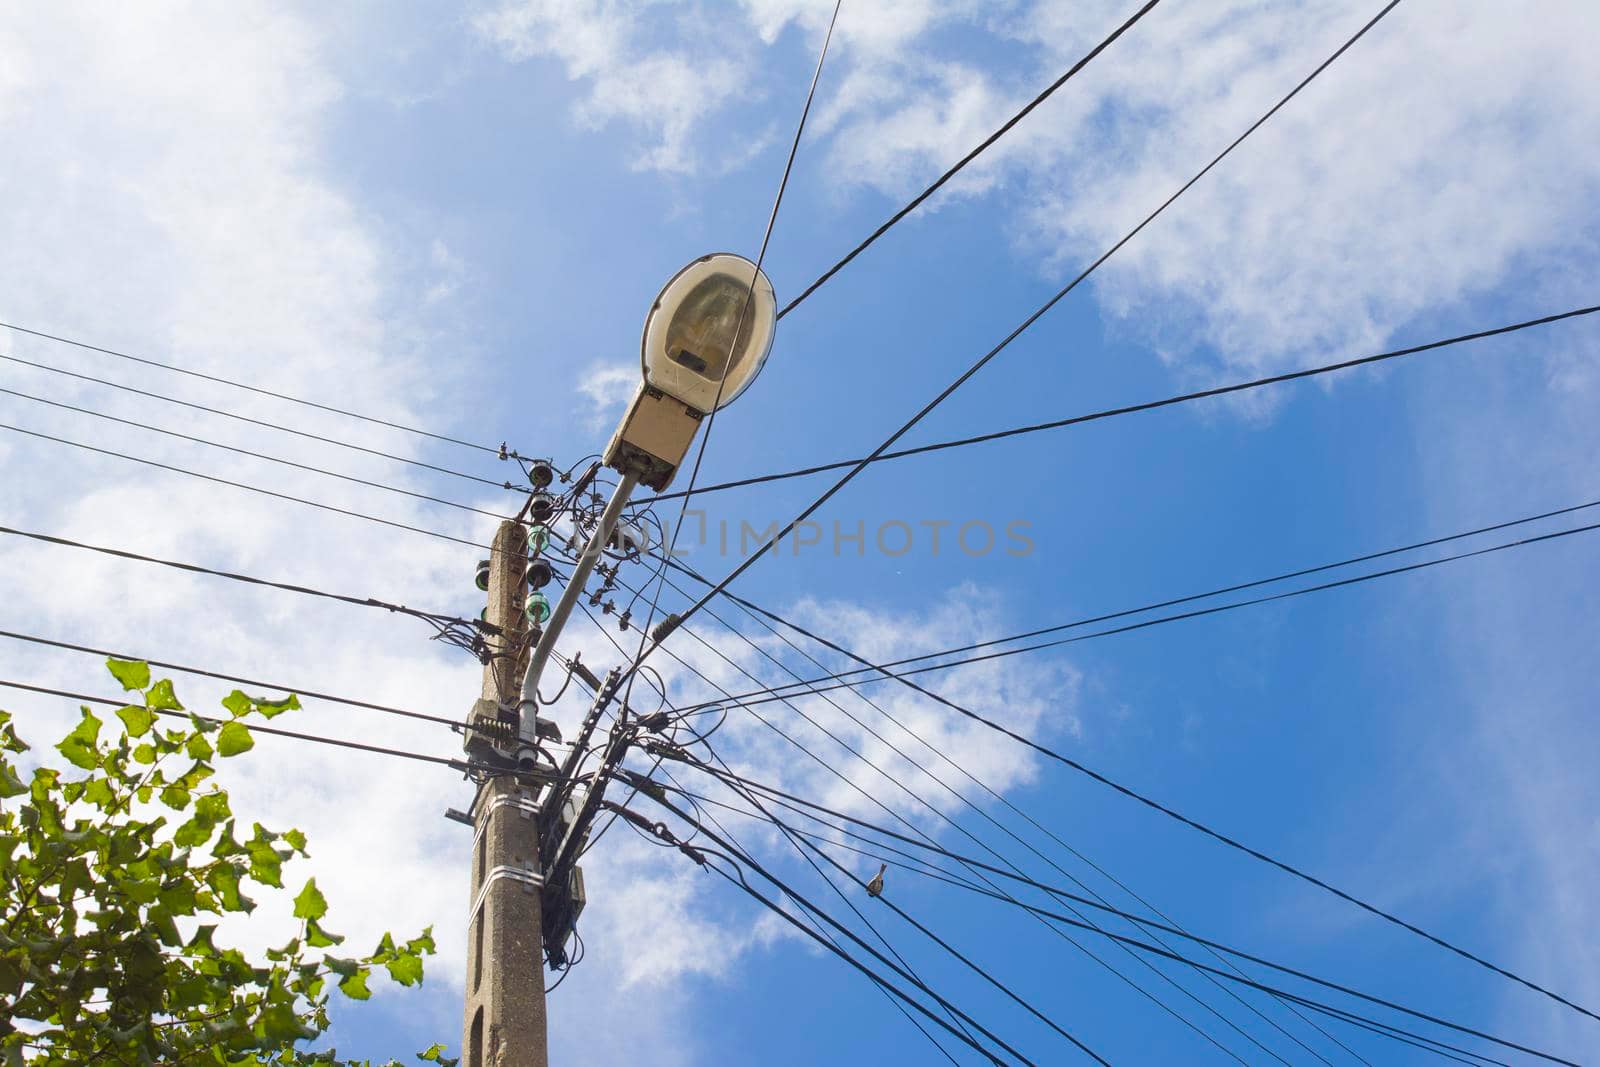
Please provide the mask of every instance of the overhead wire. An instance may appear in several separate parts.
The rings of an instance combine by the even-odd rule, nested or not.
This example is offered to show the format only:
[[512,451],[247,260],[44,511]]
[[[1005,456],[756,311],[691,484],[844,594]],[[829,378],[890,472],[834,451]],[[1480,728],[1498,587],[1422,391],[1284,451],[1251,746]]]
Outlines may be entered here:
[[500,520],[513,521],[511,516],[396,486],[330,470],[280,457],[227,444],[206,438],[186,434],[144,422],[122,418],[88,408],[0,387],[0,393],[43,404],[178,439],[348,482],[407,496],[411,498],[442,505]]
[[[696,488],[697,495],[809,476],[863,464],[867,465],[990,442],[1098,421],[1310,378],[1402,358],[1468,342],[1500,336],[1593,314],[1600,310],[1600,305],[1582,307],[1494,328],[1472,332],[1426,343],[1278,374],[1064,418],[1019,426],[882,453],[877,456],[836,461],[777,473],[749,477]],[[678,498],[683,492],[665,492],[638,502],[648,504]]]
[[[1073,857],[1090,868],[1145,907],[1155,911],[1148,901],[999,792],[977,777],[958,761],[858,689],[855,695],[910,738],[927,749],[996,801],[1023,819]],[[822,692],[812,689],[817,695],[891,751],[951,794],[956,800],[1079,886],[1103,901],[1104,897],[1059,865],[1031,842],[1019,835],[900,747]],[[905,791],[987,851],[1010,864],[1000,853],[954,822],[904,785],[898,777],[889,775],[785,699],[785,705],[891,781],[896,787]],[[1202,976],[1227,996],[1322,1062],[1328,1062],[1301,1039],[1232,990],[1202,972]],[[1139,957],[1135,957],[1268,1055],[1283,1062],[1281,1058],[1227,1017]],[[740,639],[755,652],[797,680],[800,676],[787,665],[708,607],[707,614]],[[823,665],[775,626],[735,598],[731,598],[748,615],[793,650],[819,666]],[[753,681],[759,681],[746,669],[699,636],[692,628],[685,627],[686,632],[738,671]],[[1343,1048],[1342,1044],[1288,1004],[1289,1012]],[[722,686],[710,683],[735,705],[740,698],[732,697]],[[688,598],[687,592],[668,579],[668,583],[676,592]],[[791,695],[797,697],[810,694],[797,691]],[[1180,1015],[1173,1013],[1180,1021],[1189,1022]]]
[[[899,962],[903,966],[920,981],[914,969],[837,885],[812,863],[813,868],[829,887]],[[900,1013],[953,1065],[959,1064],[931,1032],[907,1010],[905,1006],[880,984],[879,990]],[[743,851],[743,844],[710,813],[702,813],[697,808],[697,815],[703,814],[731,841]],[[825,930],[819,928],[819,932],[837,947],[838,941]],[[952,1013],[947,1013],[952,1022],[959,1028],[965,1029],[959,1018]],[[670,779],[671,773],[662,768]],[[797,849],[807,860],[804,851]]]
[[[1115,915],[1146,928],[1153,928],[1227,954],[1247,962],[1448,1029],[1553,1062],[1568,1063],[1564,1058],[1351,987],[1117,908],[998,869],[980,860],[972,860],[972,865],[1012,879],[1026,882],[1054,896],[1065,896],[1097,910]],[[696,759],[689,764],[719,779],[732,777],[743,788],[737,791],[748,798],[751,789],[793,801],[785,806],[795,811],[795,804],[826,813],[831,817],[866,827],[880,834],[962,863],[969,859],[940,846],[927,844],[905,834],[863,820],[705,763]],[[1110,939],[1121,940],[1139,949],[1192,967],[1203,968],[1207,965],[1155,946],[1083,922],[1082,918],[1069,918],[957,879],[956,883],[971,891],[1078,928],[1092,930]],[[1220,977],[1266,989],[1243,974],[1227,974],[1213,970]],[[762,808],[763,817],[775,823],[782,822]],[[1288,996],[1299,997],[1290,991],[1278,990]]]
[[[1011,830],[888,738],[839,704],[824,696],[824,700],[896,755],[924,774],[981,817],[1087,891],[1091,890],[1032,844]],[[939,819],[1003,862],[1015,866],[1010,860],[908,786],[898,775],[892,774],[868,758],[857,748],[785,698],[781,703]],[[1283,1060],[1221,1012],[1141,957],[1124,948],[1130,957],[1210,1013],[1249,1042],[1274,1059]],[[1189,1019],[1068,936],[1068,941],[1094,961],[1229,1055],[1233,1053]],[[973,776],[946,754],[878,705],[871,705],[914,740],[926,747],[988,792],[1015,808]],[[685,632],[735,670],[754,681],[759,681],[750,671],[690,628],[685,627]],[[708,608],[707,614],[742,639],[756,651],[793,676],[788,667]],[[765,718],[752,711],[757,720],[824,766],[828,766],[810,750]],[[1225,993],[1293,1040],[1299,1041],[1226,987],[1221,987]],[[909,827],[915,827],[841,774],[841,779]],[[731,699],[726,688],[690,667],[704,681]],[[1087,862],[1086,857],[1053,834],[1049,836],[1079,859]],[[686,662],[667,648],[667,654],[680,663]],[[669,585],[682,596],[685,592],[669,580]],[[1049,834],[1047,830],[1029,817],[1030,823]]]
[[[467,773],[482,769],[463,761],[341,739],[309,734],[249,722],[246,727],[250,732],[296,739],[309,742],[440,765]],[[76,701],[114,707],[128,706],[129,701],[93,696],[11,680],[0,680],[0,687],[71,699]],[[152,712],[164,716],[198,720],[211,725],[223,726],[227,721],[190,712],[159,708],[148,708]]]
[[1149,0],[1128,18],[999,127],[942,174],[930,185],[894,214],[809,285],[778,312],[777,318],[781,320],[899,222],[912,212],[1064,85],[1156,6],[1159,0]]
[[[841,681],[819,688],[808,688],[807,692],[823,692],[884,680],[903,680],[912,676],[1059,647],[1070,644],[1208,616],[1342,588],[1486,555],[1600,530],[1600,522],[1531,536],[1481,548],[1269,595],[1163,616],[1084,634],[939,663],[898,672],[873,664],[843,673],[849,675],[877,673],[875,677],[867,677],[852,681]],[[780,699],[775,690],[791,688],[782,685],[751,696],[755,702],[764,702]],[[829,677],[800,683],[807,686],[835,680]],[[1005,642],[1016,638],[996,639]]]
[[476,443],[288,394],[180,366],[95,345],[82,341],[6,322],[0,322],[2,328],[179,374],[224,385],[315,409],[406,432],[431,439],[497,455],[505,449]]
[[[1110,1067],[1109,1062],[1078,1038],[944,939],[880,894],[877,899],[891,908],[899,917],[980,976],[1074,1047],[1098,1063]],[[757,797],[748,791],[736,790],[802,851],[809,848],[831,864],[844,878],[865,891],[867,883],[808,842],[790,835],[786,825],[768,813]],[[833,883],[807,856],[807,860],[832,887]],[[862,920],[876,934],[876,927],[862,916]],[[859,910],[851,903],[851,910],[860,916]],[[848,899],[834,886],[835,890],[849,903]]]
[[[842,747],[852,756],[887,779],[894,787],[906,793],[908,797],[926,807],[930,813],[1004,862],[1012,862],[976,836],[969,830],[905,785],[898,777],[890,774],[866,757],[861,751],[797,706],[785,700],[785,705],[817,730]],[[926,832],[816,754],[812,749],[753,708],[749,712],[759,722],[809,758],[890,817],[914,832],[925,836]],[[1061,937],[1091,960],[1235,1060],[1239,1058],[1207,1032],[1163,1000],[1069,935],[1044,923],[1045,927],[1057,936]],[[1202,1007],[1216,1015],[1225,1023],[1238,1031],[1238,1027],[1165,973],[1134,956],[1144,966]],[[668,656],[712,687],[727,692],[721,685],[711,679],[669,648],[664,650]],[[860,725],[903,757],[909,759],[903,752],[860,721],[854,720]],[[736,669],[748,674],[745,669],[708,644],[710,648]],[[687,630],[692,636],[696,636],[692,630]]]
[[[1141,614],[1368,562],[1600,507],[1600,499],[1482,526],[1464,531],[1242,582],[1210,590],[1092,616],[996,638],[875,664],[859,659],[863,666],[799,681],[795,685],[808,687],[868,674],[880,674],[880,668],[890,668],[992,647]],[[765,609],[753,605],[747,606],[737,597],[726,595],[755,619],[777,618]],[[786,684],[741,695],[733,699],[758,698],[792,687]],[[1237,602],[1237,606],[1253,606],[1265,600]],[[787,627],[800,631],[792,622],[780,620]],[[693,570],[679,565],[678,570],[691,575]],[[949,665],[956,666],[975,661],[960,661]],[[811,639],[823,643],[822,639],[812,635]],[[1454,557],[1439,562],[1454,562]],[[1104,634],[1125,632],[1119,629]],[[1193,617],[1186,614],[1173,619]],[[1326,591],[1319,586],[1312,591]],[[699,581],[709,584],[702,576]]]
[[252,679],[197,667],[167,662],[136,654],[103,649],[12,631],[0,630],[0,638],[114,659],[144,662],[150,666],[186,674],[287,693],[310,699],[323,700],[348,706],[444,725],[459,731],[463,724],[458,720],[377,703],[338,696],[302,687]]
[[491,546],[453,535],[273,490],[212,475],[186,468],[4,423],[0,423],[0,429],[6,430],[99,454],[247,491],[261,495],[446,541],[481,549],[490,549]]
[[[750,311],[769,245],[824,65],[843,0],[835,0],[815,69],[795,131],[747,288],[733,332],[728,341],[728,350],[723,374],[718,378],[716,394],[699,441],[687,488],[667,546],[666,559],[672,557],[687,509],[688,502],[698,479],[707,446],[712,435],[744,324]],[[624,680],[623,707],[627,706],[639,664],[647,654],[646,648],[651,636],[661,592],[661,586],[658,580],[644,624],[641,628],[639,646]]]
[[[1455,954],[1590,1018],[1600,1020],[1600,1015],[1543,986],[1339,888],[1295,866],[1252,847],[1111,778],[1073,758],[905,678],[910,672],[883,672],[896,680],[959,714],[1003,734],[1033,750],[1072,769],[1216,841],[1331,894]],[[1600,529],[1600,523],[1543,535],[1450,558],[1460,558]],[[841,647],[796,626],[798,632],[843,653]],[[1394,573],[1450,561],[1445,559],[1397,569]],[[1346,580],[1343,584],[1369,579],[1370,575]]]
[[112,380],[89,375],[48,364],[0,353],[1,360],[112,388],[124,392],[315,441],[514,492],[525,491],[507,481],[498,481],[385,451],[247,416],[220,408],[209,406],[146,390]]
[[[743,878],[743,869],[752,870],[810,914],[834,929],[944,1009],[952,1012],[994,1044],[1021,1063],[1033,1067],[1034,1062],[964,1011],[891,961],[792,887],[771,873],[750,855],[734,849],[723,839],[701,826],[701,831],[721,849],[722,855],[739,871],[736,876],[707,861],[705,853],[711,851],[703,846],[695,846],[701,854],[697,862],[716,873],[882,986],[895,992],[897,996],[958,1039],[992,1061],[994,1054],[916,1000],[893,985],[841,948],[831,944],[774,902],[764,896]],[[651,797],[687,824],[694,821],[660,797]]]
[[355,606],[378,609],[417,618],[436,624],[455,624],[487,631],[492,629],[479,620],[470,620],[448,614],[424,611],[396,603],[335,593],[307,586],[273,580],[212,568],[197,564],[156,557],[127,550],[95,545],[57,536],[0,525],[0,535],[18,536],[57,546],[89,551],[128,560],[155,564],[175,569],[308,596],[335,601]]
[[[820,508],[863,470],[955,392],[1119,250],[1142,231],[1365,35],[1398,5],[1400,0],[1389,1],[1350,38],[1191,178],[1134,227],[920,409],[864,458],[809,504],[771,540],[766,540],[680,615],[680,621],[687,621],[711,599],[750,569],[774,545]],[[634,664],[641,663],[660,643],[644,645]]]

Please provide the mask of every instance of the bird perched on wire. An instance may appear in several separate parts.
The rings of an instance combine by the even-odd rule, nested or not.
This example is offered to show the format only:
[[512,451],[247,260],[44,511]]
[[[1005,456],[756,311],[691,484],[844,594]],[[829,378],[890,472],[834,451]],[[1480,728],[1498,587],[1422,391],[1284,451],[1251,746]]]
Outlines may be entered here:
[[875,898],[881,896],[884,886],[884,874],[887,868],[886,864],[880,862],[880,870],[865,886],[868,895]]

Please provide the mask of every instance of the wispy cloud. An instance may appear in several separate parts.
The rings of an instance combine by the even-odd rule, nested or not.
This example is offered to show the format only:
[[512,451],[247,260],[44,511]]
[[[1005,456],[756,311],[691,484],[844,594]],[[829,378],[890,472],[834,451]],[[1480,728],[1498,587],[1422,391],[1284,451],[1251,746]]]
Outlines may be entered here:
[[619,416],[622,405],[629,399],[640,380],[640,371],[635,363],[620,364],[596,364],[590,367],[578,381],[575,389],[588,403],[589,409],[585,418],[586,428],[593,432],[608,428],[608,423]]

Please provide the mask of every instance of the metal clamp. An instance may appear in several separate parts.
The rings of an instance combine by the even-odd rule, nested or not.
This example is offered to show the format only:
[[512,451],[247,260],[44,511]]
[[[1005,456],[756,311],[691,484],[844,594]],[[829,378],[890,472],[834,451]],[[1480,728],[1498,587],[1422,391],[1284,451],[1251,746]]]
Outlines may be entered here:
[[473,841],[474,850],[478,847],[492,816],[501,809],[507,807],[514,807],[524,819],[532,819],[540,816],[541,808],[536,801],[519,792],[512,794],[499,794],[490,801],[487,810],[482,812],[475,806],[476,829]]
[[545,878],[530,866],[499,865],[489,870],[486,874],[469,913],[469,926],[476,921],[482,909],[488,893],[495,883],[502,880],[508,880],[521,884],[525,893],[530,894],[540,892],[545,884]]

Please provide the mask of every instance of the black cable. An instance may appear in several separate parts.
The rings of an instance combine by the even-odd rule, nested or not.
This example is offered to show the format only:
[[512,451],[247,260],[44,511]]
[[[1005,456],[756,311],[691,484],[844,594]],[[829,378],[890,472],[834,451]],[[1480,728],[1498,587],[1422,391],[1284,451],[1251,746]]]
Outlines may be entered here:
[[[886,679],[903,680],[910,676],[978,663],[1201,617],[1345,587],[1520,547],[1599,530],[1600,522],[1533,536],[1482,548],[1274,594],[1156,618],[1098,631],[940,663],[900,672],[870,664],[865,668],[843,673],[851,675],[877,671],[880,675],[811,689],[808,692],[825,692],[837,688],[845,688]],[[775,690],[791,688],[787,685],[763,691],[756,703],[782,699]]]
[[48,340],[189,376],[362,421],[493,454],[499,455],[504,446],[498,448],[475,443],[287,394],[281,393],[183,367],[102,347],[6,322],[0,322],[0,327]]
[[[977,884],[937,867],[932,867],[911,854],[831,823],[784,801],[776,800],[777,805],[806,816],[839,833],[873,845],[877,851],[853,847],[843,842],[792,827],[794,833],[883,862],[880,854],[884,852],[900,857],[899,865],[930,879],[966,889],[976,889]],[[1470,1064],[1484,1062],[1499,1064],[1476,1053],[1466,1052],[1471,1061],[1441,1050],[1433,1039],[1415,1036],[1382,1023],[1350,1014],[1334,1008],[1322,1009],[1324,1014],[1357,1027],[1408,1045],[1420,1048],[1452,1061]],[[678,787],[674,789],[694,804],[707,804],[765,822],[765,818],[757,814]],[[1321,1034],[1362,1063],[1368,1062],[1333,1035],[1306,1019],[1308,1023]],[[1226,958],[1212,950],[1212,954],[1226,962]],[[1325,1063],[1325,1058],[1308,1049]],[[1244,974],[1235,967],[1235,973]],[[933,851],[943,851],[934,846]],[[921,847],[929,847],[914,841]],[[1288,1005],[1293,1009],[1292,999]]]
[[[837,744],[852,756],[876,772],[935,816],[1003,862],[1012,863],[1006,857],[905,784],[899,777],[890,773],[866,757],[864,753],[791,702],[786,699],[782,701],[786,707]],[[903,749],[831,699],[823,697],[836,709],[898,756],[940,785],[980,816],[1043,860],[1066,877],[1076,879],[1029,842],[1012,831],[924,766]],[[1196,1024],[1080,943],[1058,931],[1053,931],[1122,981],[1224,1052],[1240,1062],[1245,1062]],[[1283,1061],[1229,1018],[1143,958],[1130,950],[1122,948],[1130,957],[1176,989],[1268,1055]],[[893,817],[912,827],[910,823],[835,770],[807,747],[752,709],[751,714],[763,724],[827,769]],[[749,670],[708,642],[692,629],[686,629],[687,633],[730,666],[753,681],[759,681]],[[908,734],[966,773],[964,769],[880,708],[878,710]],[[689,669],[714,688],[731,698],[731,694],[718,683],[712,681],[691,666]],[[739,631],[708,609],[708,614],[737,635],[744,637]],[[786,666],[745,638],[747,642],[783,669],[788,670]],[[666,653],[680,663],[686,663],[668,648]],[[1241,997],[1235,999],[1251,1008]],[[683,593],[674,583],[673,590]]]
[[[891,908],[897,915],[985,980],[1080,1051],[1105,1067],[1110,1067],[1109,1062],[1080,1040],[929,928],[880,895],[879,900]],[[805,845],[828,862],[849,881],[865,890],[867,884],[807,841]],[[771,815],[753,794],[744,790],[735,790],[765,815],[785,836],[789,836],[786,825]],[[876,928],[851,904],[851,908],[876,935]],[[682,818],[694,825],[694,821],[679,813]],[[805,839],[790,837],[791,841],[800,842]],[[831,886],[833,881],[824,876]]]
[[[869,464],[973,445],[1126,415],[1318,376],[1431,351],[1458,344],[1502,335],[1600,312],[1599,304],[1499,327],[1460,335],[1428,343],[1294,371],[1065,418],[1015,427],[883,453],[874,458],[843,460],[779,473],[745,478],[697,488],[696,493],[703,494],[823,473],[864,463]],[[682,496],[680,491],[642,499],[638,503],[649,504]]]
[[[836,930],[942,1007],[955,1014],[1021,1063],[1034,1067],[1034,1063],[969,1015],[889,960],[854,933],[767,870],[748,854],[739,852],[712,832],[701,827],[701,832],[727,854],[737,866],[752,870],[811,914]],[[993,1055],[920,1003],[896,988],[843,950],[830,944],[772,901],[763,896],[740,877],[736,879],[702,858],[702,865],[725,878],[784,919],[884,987],[892,990],[904,1001],[987,1058],[994,1059]],[[693,821],[669,802],[659,797],[651,798],[691,826]]]
[[192,573],[202,574],[314,597],[332,600],[356,606],[375,608],[424,620],[434,624],[457,625],[481,630],[485,627],[481,622],[441,613],[428,612],[371,598],[361,598],[328,592],[314,588],[213,569],[196,564],[158,558],[125,550],[93,545],[61,537],[0,526],[0,535],[15,535],[59,546],[91,551],[129,560],[156,564]]
[[[971,773],[967,768],[912,729],[886,709],[858,690],[855,695],[907,735],[954,768],[968,780],[1044,834],[1071,855],[1100,874],[1145,907],[1151,908],[1150,904],[1126,885],[1028,814],[1007,798]],[[865,731],[895,754],[938,784],[968,808],[1076,884],[1103,901],[1102,897],[1074,875],[1064,869],[1032,843],[1003,824],[982,807],[933,772],[892,741],[852,714],[848,710],[828,696],[818,693],[822,699]],[[786,699],[785,705],[878,772],[941,818],[949,822],[963,834],[998,858],[1005,859],[999,852],[953,821],[903,784],[897,777],[890,775],[819,724]],[[1171,979],[1144,959],[1125,949],[1130,955],[1212,1014],[1263,1052],[1280,1062],[1286,1062],[1219,1011]],[[1228,987],[1205,974],[1206,979],[1215,987],[1290,1040],[1324,1063],[1329,1062],[1300,1039]],[[783,662],[713,611],[707,607],[708,615],[746,643],[752,649],[798,681],[800,676]],[[739,605],[743,610],[791,648],[819,666],[824,666],[791,640],[782,632],[749,608]],[[753,681],[760,681],[746,669],[706,641],[691,629],[686,628],[688,633],[735,669]],[[1286,1005],[1291,1013],[1347,1051],[1351,1051],[1291,1006]],[[1153,1001],[1215,1043],[1213,1038],[1156,998],[1152,996]],[[687,598],[687,593],[669,579],[668,584],[677,592]],[[734,699],[721,686],[711,683],[727,697]],[[1112,967],[1111,972],[1129,981]],[[1138,990],[1137,984],[1130,982]],[[795,696],[805,695],[796,692]]]
[[[1156,810],[1233,848],[1305,881],[1487,969],[1539,993],[1581,1014],[1600,1020],[1600,1016],[1562,996],[1341,890],[1297,868],[1251,848],[1115,781],[1072,759],[1017,733],[907,679],[904,675],[918,672],[892,672],[884,670],[882,674],[961,714],[1000,732]],[[1473,556],[1589,531],[1600,528],[1600,523],[1538,536],[1484,549],[1328,584],[1327,589]],[[800,626],[731,594],[723,594],[794,630],[800,634],[875,670],[879,668],[859,655]],[[709,581],[689,568],[677,567],[708,586]],[[1315,590],[1308,588],[1266,599],[1276,599]],[[1184,617],[1213,613],[1231,606],[1189,614]],[[747,701],[744,706],[777,698]],[[1118,633],[1136,627],[1119,628]],[[693,710],[680,708],[674,712]]]
[[929,186],[882,224],[865,239],[808,286],[777,314],[780,320],[829,280],[896,224],[912,212],[979,155],[990,147],[1115,41],[1154,7],[1160,0],[1148,0],[1142,7],[978,145],[942,174]]
[[517,492],[524,491],[509,482],[501,482],[337,439],[295,429],[273,422],[251,418],[228,410],[212,407],[141,389],[125,384],[6,354],[0,354],[0,359],[153,399],[335,446],[422,468],[491,486]]
[[[1399,4],[1400,0],[1389,0],[1378,13],[1275,105],[1143,220],[959,376],[792,520],[772,539],[763,543],[680,616],[681,621],[687,621],[708,601],[752,567],[768,550],[805,520],[965,383],[1122,247],[1131,240],[1269,119]],[[659,642],[645,646],[629,673],[657,647]]]
[[[1219,842],[1330,893],[1366,911],[1584,1015],[1600,1020],[1599,1015],[1548,989],[1344,891],[1296,867],[1249,846],[1104,775],[1070,757],[906,679],[906,675],[917,671],[899,673],[884,671],[884,675],[897,680],[933,700],[1095,780]],[[1391,573],[1400,573],[1457,559],[1600,529],[1598,523],[1453,556],[1332,583],[1327,588],[1363,581]],[[1236,605],[1227,605],[1187,615],[1210,614]],[[835,645],[802,630],[808,636],[843,652]],[[1312,590],[1307,589],[1277,595],[1274,600]],[[1126,630],[1153,623],[1120,628]]]
[[[921,980],[915,969],[893,946],[877,927],[838,886],[836,882],[811,859],[805,849],[787,829],[775,820],[770,820],[773,826],[777,826],[798,853],[851,912],[915,979]],[[702,813],[697,807],[696,814],[705,816],[732,841],[743,850],[743,846],[710,812]],[[908,1013],[907,1018],[943,1053],[943,1047]],[[707,754],[726,770],[731,770],[724,759],[707,744]],[[946,1012],[952,1023],[966,1032],[966,1028],[954,1014]],[[741,790],[735,790],[760,809],[760,801]],[[677,780],[666,766],[658,764],[662,772],[676,785]],[[896,1002],[903,1014],[905,1009]],[[946,1051],[945,1056],[955,1062]]]
[[117,458],[286,501],[300,504],[326,511],[481,549],[492,547],[456,536],[370,515],[365,513],[286,494],[172,465],[6,424],[0,422],[0,428],[107,456]]
[[[728,367],[718,381],[716,394],[698,445],[696,456],[665,558],[671,558],[702,463],[721,406],[728,375],[743,326],[749,312],[773,231],[825,61],[843,0],[835,0],[835,4],[775,197],[765,228],[747,291],[728,345]],[[624,680],[623,707],[630,701],[637,666],[645,659],[662,588],[658,581],[644,625],[641,629],[639,647]]]
[[[1158,930],[1242,960],[1448,1029],[1556,1062],[1567,1062],[1492,1035],[1288,966],[1157,921],[1082,897],[1069,891],[1001,870],[987,863],[917,839],[786,792],[695,760],[690,764],[718,779],[735,778],[744,789],[754,789],[789,802],[782,805],[791,810],[810,809],[966,865],[982,869],[1031,886],[1055,897],[1064,897],[1146,928]],[[965,881],[947,871],[940,870],[952,883],[978,894],[1075,927],[1085,926],[1081,919],[1072,919]],[[1123,937],[1088,923],[1088,927],[1114,940]],[[1175,954],[1165,957],[1190,966],[1204,966]],[[842,829],[812,814],[807,816],[835,830]],[[1250,982],[1242,974],[1229,980]],[[1142,943],[1127,939],[1136,949]],[[778,823],[768,812],[766,817]]]
[[[387,755],[445,766],[466,773],[480,769],[462,761],[322,736],[306,734],[248,722],[245,727],[251,732],[291,738],[382,755]],[[107,706],[122,707],[128,705],[128,700],[97,697],[9,680],[0,680],[0,687],[10,688]],[[225,725],[226,721],[185,711],[178,711],[160,708],[148,708],[154,713],[177,718],[194,719],[213,725]]]
[[423,501],[435,503],[501,520],[514,521],[510,516],[391,485],[337,472],[275,456],[229,445],[205,438],[197,437],[134,420],[125,419],[102,412],[1,387],[0,394],[5,394],[42,404],[73,411],[120,424],[294,468],[300,470],[403,495]]
[[[920,977],[910,965],[833,881],[812,862],[802,849],[796,846],[799,852],[840,899],[907,970],[920,981]],[[894,1007],[953,1065],[959,1066],[956,1060],[930,1032],[886,989],[879,985],[880,990]],[[703,813],[697,806],[696,815],[706,817],[731,841],[743,851],[743,844],[710,813]],[[837,946],[838,941],[824,930],[818,930]],[[949,1016],[958,1027],[963,1026],[952,1012]],[[668,778],[672,779],[671,773],[662,767]],[[698,837],[698,818],[695,836]],[[1000,1063],[998,1059],[991,1059],[993,1063]]]
[[144,662],[150,666],[187,674],[288,693],[307,698],[323,700],[340,704],[444,725],[459,731],[463,725],[461,721],[395,707],[342,697],[298,687],[246,678],[195,667],[165,662],[134,654],[107,650],[0,629],[0,638],[8,639],[114,659]]
[[[784,701],[787,707],[855,758],[885,777],[891,784],[925,807],[936,817],[1003,861],[1009,863],[1003,855],[977,837],[947,814],[907,787],[897,778],[870,761],[863,753],[794,704]],[[1241,1059],[1191,1020],[1066,933],[1041,920],[1046,929],[1065,940],[1091,960],[1235,1060]],[[866,801],[915,832],[926,835],[923,830],[820,757],[807,746],[751,707],[748,712],[759,722],[809,758],[824,770],[838,778],[844,785],[860,794]],[[1187,989],[1129,950],[1123,950],[1181,992],[1237,1030],[1239,1028]],[[726,693],[724,689],[670,649],[665,648],[668,656],[712,687]],[[706,645],[742,673],[749,673],[708,644]],[[860,726],[882,738],[865,725],[855,720]],[[706,643],[690,629],[689,634]],[[895,747],[896,753],[905,754]],[[991,881],[991,887],[998,889]]]

